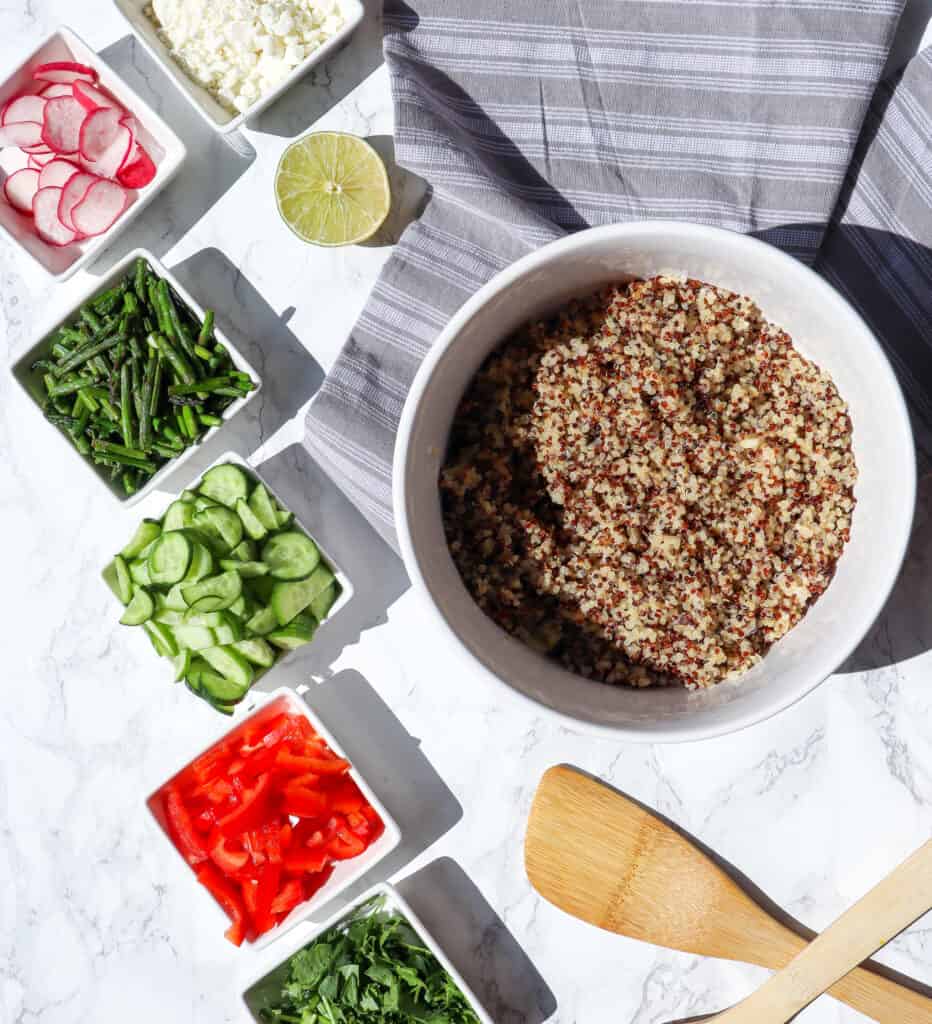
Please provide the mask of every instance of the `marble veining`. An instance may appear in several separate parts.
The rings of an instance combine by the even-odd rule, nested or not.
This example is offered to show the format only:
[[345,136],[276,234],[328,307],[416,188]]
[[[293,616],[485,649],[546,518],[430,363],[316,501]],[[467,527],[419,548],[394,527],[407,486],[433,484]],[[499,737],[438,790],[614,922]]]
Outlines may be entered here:
[[[760,969],[667,951],[604,933],[568,918],[531,892],[521,866],[524,823],[539,775],[553,763],[570,762],[599,775],[689,830],[806,926],[821,928],[928,836],[932,825],[932,485],[929,435],[919,430],[921,487],[915,535],[903,576],[877,626],[839,674],[777,719],[732,737],[684,746],[638,746],[587,735],[554,722],[469,672],[423,624],[424,616],[399,563],[299,446],[303,409],[334,359],[402,227],[418,207],[421,184],[396,168],[391,172],[399,209],[375,245],[331,252],[304,247],[279,223],[270,184],[287,141],[313,125],[368,134],[390,158],[392,118],[387,76],[381,63],[378,1],[367,0],[367,19],[350,46],[230,141],[214,137],[132,39],[108,0],[0,0],[0,67],[9,65],[59,23],[67,23],[108,59],[181,134],[192,155],[176,181],[90,271],[55,289],[7,247],[0,247],[0,344],[7,363],[27,345],[43,321],[135,244],[151,248],[218,319],[266,380],[262,398],[158,493],[132,511],[120,510],[40,421],[7,375],[0,378],[0,511],[3,527],[2,647],[5,661],[0,726],[0,1017],[3,1024],[216,1024],[246,1021],[238,993],[282,956],[276,944],[260,953],[233,950],[222,938],[222,916],[149,821],[143,800],[161,781],[226,728],[226,722],[171,683],[142,636],[118,625],[115,607],[97,574],[140,516],[159,513],[173,492],[228,447],[250,458],[314,528],[353,578],[359,595],[317,642],[262,684],[302,686],[402,824],[405,843],[385,866],[501,1024],[597,1024],[601,1021],[657,1024],[727,1005],[764,979]],[[927,917],[888,947],[882,961],[932,984],[932,925]],[[808,1024],[858,1024],[859,1014],[823,998],[799,1018]],[[932,4],[911,0],[898,55],[916,49]]]

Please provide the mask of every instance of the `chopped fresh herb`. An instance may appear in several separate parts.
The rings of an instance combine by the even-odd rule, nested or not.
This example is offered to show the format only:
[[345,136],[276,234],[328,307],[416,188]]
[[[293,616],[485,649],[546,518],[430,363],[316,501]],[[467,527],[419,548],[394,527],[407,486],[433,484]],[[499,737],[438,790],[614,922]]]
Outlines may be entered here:
[[260,1010],[261,1019],[269,1024],[478,1024],[478,1018],[460,989],[403,916],[385,909],[384,897],[379,896],[361,906],[354,916],[333,927],[291,958],[278,1002]]

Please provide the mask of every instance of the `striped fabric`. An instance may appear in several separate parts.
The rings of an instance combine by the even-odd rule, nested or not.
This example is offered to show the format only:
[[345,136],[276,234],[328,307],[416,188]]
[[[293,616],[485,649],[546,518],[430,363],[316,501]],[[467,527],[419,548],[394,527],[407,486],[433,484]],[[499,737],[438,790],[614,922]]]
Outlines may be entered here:
[[932,67],[924,56],[916,59],[901,82],[879,92],[854,159],[855,150],[904,0],[471,0],[385,0],[385,47],[395,105],[397,161],[429,182],[429,199],[423,216],[404,233],[335,366],[308,410],[305,444],[390,544],[396,545],[391,513],[391,464],[396,428],[408,387],[424,354],[452,314],[495,273],[540,244],[587,226],[644,218],[682,219],[757,234],[821,269],[863,309],[880,335],[895,331],[891,347],[904,378],[916,385],[932,371],[929,282],[932,261],[917,231],[932,233],[929,156]]

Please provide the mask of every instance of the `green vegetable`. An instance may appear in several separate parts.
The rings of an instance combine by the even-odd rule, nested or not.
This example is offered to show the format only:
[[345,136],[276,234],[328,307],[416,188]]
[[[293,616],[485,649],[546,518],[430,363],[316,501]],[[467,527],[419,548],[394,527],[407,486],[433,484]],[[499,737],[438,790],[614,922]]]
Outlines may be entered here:
[[466,1024],[479,1024],[477,1015],[445,969],[405,918],[386,909],[384,897],[379,896],[360,907],[350,918],[334,926],[288,960],[288,972],[280,986],[280,993],[259,1009],[260,1019],[268,1024]]

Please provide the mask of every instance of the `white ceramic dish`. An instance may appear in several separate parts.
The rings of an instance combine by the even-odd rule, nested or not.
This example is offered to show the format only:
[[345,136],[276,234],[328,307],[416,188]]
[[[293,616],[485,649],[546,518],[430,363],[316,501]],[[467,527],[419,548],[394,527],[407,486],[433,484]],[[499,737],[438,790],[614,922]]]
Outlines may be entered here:
[[[73,321],[82,305],[121,280],[138,257],[146,259],[155,273],[166,280],[173,290],[199,319],[203,319],[204,310],[168,270],[148,250],[136,249],[119,262],[104,279],[93,280],[65,315],[57,314],[37,333],[35,339],[10,367],[13,377],[36,407],[42,422],[59,436],[63,445],[88,468],[89,472],[124,506],[131,506],[159,487],[162,481],[190,459],[200,446],[194,445],[186,449],[181,455],[158,470],[149,481],[132,496],[127,497],[119,486],[110,479],[109,472],[81,455],[63,432],[49,423],[41,413],[41,403],[43,391],[41,379],[29,368],[36,360],[47,355],[51,347],[51,336],[63,325]],[[203,435],[202,442],[212,437],[256,396],[261,388],[261,379],[255,370],[242,356],[221,330],[215,327],[214,334],[217,340],[226,347],[236,368],[249,374],[256,383],[256,388],[244,397],[233,401],[222,413],[223,425],[212,428]]]
[[347,919],[366,903],[378,897],[384,898],[386,911],[398,913],[404,917],[434,955],[466,998],[482,1024],[493,1024],[491,1017],[487,1014],[471,989],[403,897],[390,884],[381,884],[364,893],[346,909],[337,913],[320,926],[308,932],[303,929],[301,941],[293,946],[285,958],[275,968],[266,971],[251,984],[243,994],[243,1001],[253,1021],[262,1024],[260,1010],[279,995],[281,982],[287,973],[288,959],[332,927]]
[[[15,210],[4,200],[0,199],[0,228],[5,236],[56,280],[65,280],[92,261],[122,233],[176,174],[186,156],[185,146],[163,120],[92,50],[69,28],[62,26],[50,35],[0,86],[0,107],[10,97],[35,85],[31,75],[35,67],[48,61],[73,60],[94,68],[98,75],[101,86],[134,115],[139,125],[139,138],[157,166],[157,175],[143,190],[131,191],[131,204],[104,234],[61,248],[48,245],[35,234],[31,218]],[[0,149],[0,188],[10,174],[26,165],[27,157],[18,148]]]
[[145,9],[151,4],[151,0],[114,0],[115,5],[125,19],[142,46],[159,65],[208,125],[222,134],[232,132],[272,104],[296,82],[346,43],[363,18],[365,12],[361,0],[338,0],[344,16],[344,23],[340,30],[294,68],[292,72],[244,113],[234,114],[227,110],[205,89],[188,76],[182,68],[173,58],[169,49],[161,39],[155,26],[145,13]]
[[[366,781],[353,766],[350,770],[351,776],[384,823],[385,829],[380,838],[355,859],[338,862],[330,878],[312,898],[297,906],[281,923],[248,947],[255,950],[263,948],[303,921],[318,908],[344,891],[362,877],[393,851],[400,843],[401,833],[396,823]],[[161,790],[172,781],[194,760],[260,716],[273,715],[286,711],[303,715],[337,755],[343,756],[341,746],[303,698],[286,688],[280,688],[270,693],[257,709],[219,736],[207,747],[196,754],[147,798],[146,804],[166,843],[179,855],[170,837],[159,797]],[[227,918],[208,891],[196,881],[192,871],[192,885],[201,893],[205,903],[213,904],[216,912],[219,939],[226,927]]]
[[[393,464],[395,519],[406,568],[434,618],[470,664],[567,720],[620,738],[653,742],[693,740],[728,733],[768,718],[796,702],[836,670],[858,644],[879,613],[897,577],[910,535],[916,484],[913,441],[905,402],[885,354],[864,321],[830,285],[802,264],[764,242],[724,230],[674,222],[643,222],[585,230],[541,248],[497,275],[456,313],[431,349],[415,379],[402,416]],[[444,539],[437,482],[455,409],[471,378],[488,353],[516,327],[606,283],[664,272],[683,273],[753,297],[768,318],[787,329],[800,351],[830,373],[849,406],[859,477],[851,536],[830,586],[799,624],[742,678],[699,693],[677,688],[635,690],[594,683],[572,674],[505,633],[481,612],[461,582]]]

